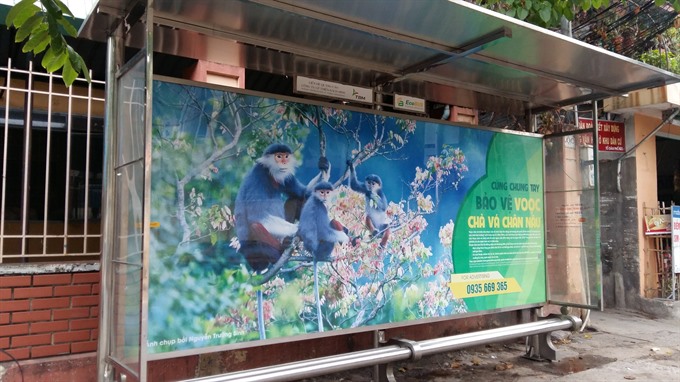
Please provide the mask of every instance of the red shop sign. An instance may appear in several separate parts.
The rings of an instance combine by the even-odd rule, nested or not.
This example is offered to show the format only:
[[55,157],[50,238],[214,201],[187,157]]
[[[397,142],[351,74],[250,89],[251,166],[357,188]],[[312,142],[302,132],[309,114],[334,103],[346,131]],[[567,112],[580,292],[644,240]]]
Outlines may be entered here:
[[[598,147],[599,151],[618,152],[625,152],[625,128],[623,122],[619,122],[602,120],[598,120]],[[592,119],[584,118],[579,118],[578,125],[579,129],[586,129],[592,127]],[[592,145],[592,136],[580,136],[581,144]]]

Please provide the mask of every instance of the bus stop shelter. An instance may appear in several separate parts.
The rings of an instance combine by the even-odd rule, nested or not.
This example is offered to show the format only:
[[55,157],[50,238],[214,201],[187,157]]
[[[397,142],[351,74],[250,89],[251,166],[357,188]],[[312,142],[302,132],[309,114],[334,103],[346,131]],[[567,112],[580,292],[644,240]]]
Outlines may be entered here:
[[[198,85],[181,79],[160,78],[153,73],[155,52],[247,70],[253,81],[268,81],[259,87],[290,103],[297,99],[280,97],[283,91],[274,79],[294,79],[293,91],[302,103],[317,105],[336,117],[341,109],[360,119],[373,114],[395,119],[395,125],[412,123],[437,132],[452,124],[431,119],[435,106],[452,105],[525,118],[528,122],[539,112],[592,101],[593,126],[598,126],[596,101],[638,90],[678,82],[677,75],[461,1],[373,0],[208,0],[179,2],[172,0],[125,1],[99,0],[81,29],[80,37],[108,42],[105,212],[101,299],[100,380],[111,380],[115,374],[146,381],[149,361],[275,342],[295,340],[296,336],[270,338],[261,325],[259,338],[241,342],[218,342],[192,348],[160,345],[148,334],[154,323],[154,286],[163,275],[154,273],[153,256],[163,222],[154,219],[153,175],[157,180],[154,135],[158,127],[187,121],[171,119],[171,110],[154,115],[166,96],[179,88],[191,95]],[[478,210],[497,211],[496,201],[516,202],[516,210],[541,204],[530,216],[504,216],[522,220],[506,227],[526,229],[527,235],[540,244],[537,267],[545,271],[537,286],[547,292],[536,299],[471,309],[476,304],[466,299],[468,310],[459,318],[449,310],[435,320],[463,318],[494,311],[533,309],[549,303],[587,308],[601,308],[599,250],[598,155],[591,142],[598,142],[598,129],[591,128],[544,137],[534,131],[508,132],[488,128],[488,134],[511,135],[520,147],[532,147],[539,139],[540,155],[528,155],[540,180],[519,182],[498,178],[489,187],[500,194],[487,198],[481,190],[477,197]],[[429,321],[423,318],[394,320],[338,329],[335,335]],[[453,245],[453,263],[459,268],[455,253],[459,228],[467,223],[466,237],[472,237],[486,220],[459,214]],[[578,281],[579,290],[575,292],[566,286],[552,287],[550,283],[564,281],[558,274],[566,269],[578,268],[565,278]],[[224,101],[243,94],[267,100],[266,95],[220,89]],[[397,99],[423,103],[422,109],[398,109]],[[476,283],[458,281],[465,297],[475,293]],[[499,287],[510,278],[483,273]],[[500,163],[515,155],[507,150],[491,160]],[[311,338],[323,338],[324,327],[319,307],[319,329]],[[177,198],[197,198],[188,191],[176,191]],[[162,341],[187,341],[187,336]],[[466,137],[468,129],[454,134]],[[214,236],[228,235],[226,228]],[[308,106],[294,105],[296,112]],[[358,169],[361,161],[351,156]],[[158,139],[170,138],[160,131]],[[461,198],[460,211],[467,205]],[[507,295],[496,290],[491,295]],[[576,205],[576,212],[565,209]],[[479,275],[471,270],[464,275]]]

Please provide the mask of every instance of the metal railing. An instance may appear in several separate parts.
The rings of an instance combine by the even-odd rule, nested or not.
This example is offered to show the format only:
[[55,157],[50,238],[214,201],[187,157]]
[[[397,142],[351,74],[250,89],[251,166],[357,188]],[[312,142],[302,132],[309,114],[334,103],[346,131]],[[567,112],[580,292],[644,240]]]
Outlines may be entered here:
[[98,257],[100,253],[99,213],[101,204],[101,167],[103,151],[100,143],[103,132],[104,82],[77,79],[73,86],[65,87],[61,76],[35,71],[31,61],[27,70],[13,68],[10,59],[5,67],[0,67],[0,75],[3,79],[0,89],[0,141],[2,145],[2,185],[0,196],[0,263],[21,261],[26,262],[33,258],[52,258],[62,261],[64,257]]
[[[534,322],[428,340],[418,342],[404,339],[390,341],[387,345],[379,348],[336,355],[236,372],[214,376],[191,379],[184,382],[262,382],[287,381],[318,376],[348,370],[408,360],[417,360],[425,356],[524,337],[544,335],[544,339],[550,340],[545,335],[553,331],[569,329],[577,330],[581,323],[581,318],[570,316],[565,316],[554,318],[548,318]],[[389,376],[373,377],[377,381],[391,380]]]

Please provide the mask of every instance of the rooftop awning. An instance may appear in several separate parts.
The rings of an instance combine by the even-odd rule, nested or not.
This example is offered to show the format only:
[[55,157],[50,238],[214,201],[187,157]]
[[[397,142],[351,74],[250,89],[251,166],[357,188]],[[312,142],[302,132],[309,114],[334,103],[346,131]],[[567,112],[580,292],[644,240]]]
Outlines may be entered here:
[[[680,78],[672,73],[461,1],[433,0],[201,0],[192,1],[154,0],[154,49],[159,52],[234,65],[270,73],[290,76],[301,75],[423,98],[436,102],[515,114],[570,105],[678,82]],[[133,7],[135,1],[101,0],[81,29],[81,37],[103,41],[107,31],[124,19],[131,23],[140,10]],[[131,27],[127,42],[130,46],[141,46],[144,35],[140,23]]]

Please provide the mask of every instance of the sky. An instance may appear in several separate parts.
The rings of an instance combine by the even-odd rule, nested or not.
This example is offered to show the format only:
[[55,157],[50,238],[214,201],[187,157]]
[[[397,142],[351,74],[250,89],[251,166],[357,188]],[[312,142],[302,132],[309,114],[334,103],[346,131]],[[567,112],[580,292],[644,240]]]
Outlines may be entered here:
[[[69,8],[76,18],[85,19],[88,14],[98,1],[99,0],[60,0]],[[0,0],[0,4],[13,5],[21,0]]]

